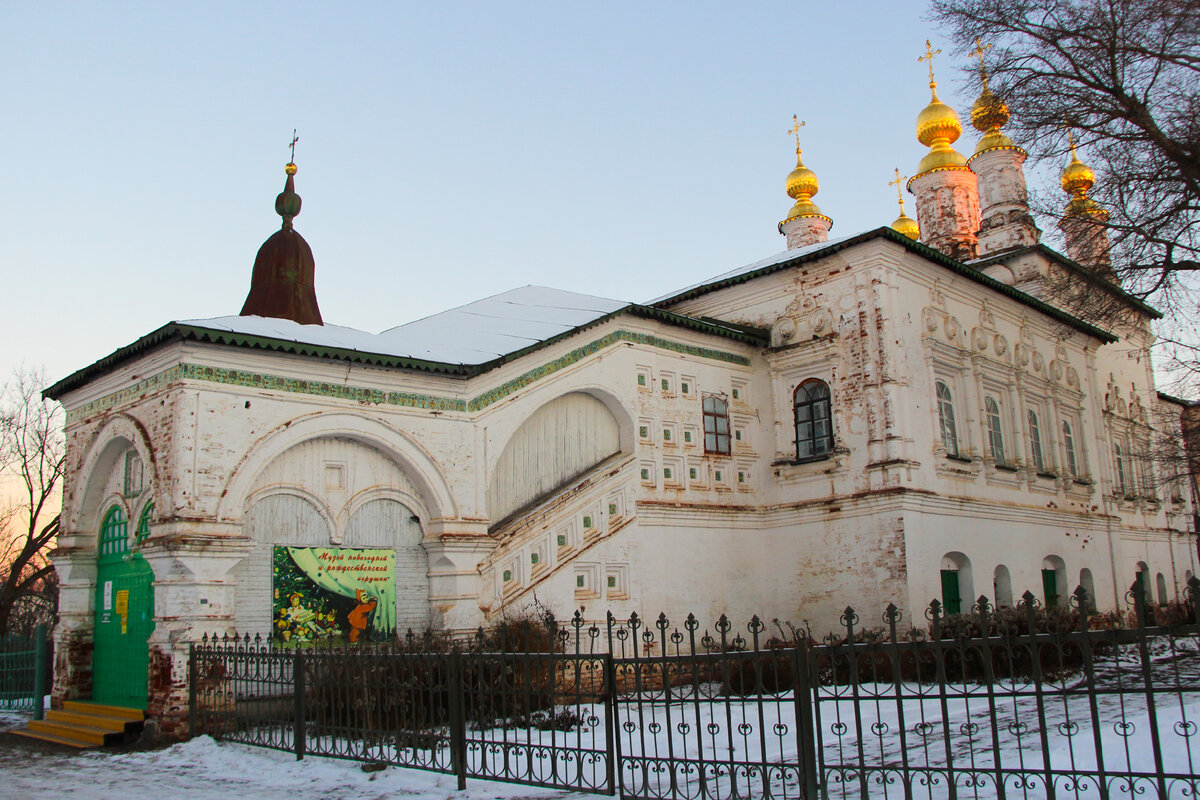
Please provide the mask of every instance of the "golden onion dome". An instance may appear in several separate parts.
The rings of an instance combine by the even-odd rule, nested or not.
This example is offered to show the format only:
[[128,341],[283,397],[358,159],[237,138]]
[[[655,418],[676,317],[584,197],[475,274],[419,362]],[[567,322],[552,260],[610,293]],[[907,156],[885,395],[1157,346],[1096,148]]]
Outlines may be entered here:
[[1071,160],[1061,173],[1061,186],[1070,196],[1065,213],[1067,217],[1085,215],[1094,217],[1101,216],[1107,217],[1107,213],[1087,194],[1095,183],[1095,172],[1079,159],[1073,137],[1069,136]]
[[925,146],[932,147],[941,140],[950,145],[961,136],[962,129],[958,114],[949,106],[941,102],[936,93],[936,83],[931,82],[932,98],[930,103],[919,113],[916,124],[916,133],[918,141]]
[[920,232],[918,223],[907,215],[905,211],[902,184],[905,179],[897,167],[894,171],[895,179],[888,184],[896,186],[898,202],[900,213],[896,220],[891,223],[891,228],[914,240],[919,240]]
[[972,125],[980,132],[986,133],[999,128],[1006,124],[1010,118],[1009,109],[1002,99],[985,87],[983,91],[972,107],[971,116]]
[[918,240],[920,236],[920,231],[918,223],[907,215],[902,211],[899,217],[891,223],[891,227],[895,230],[913,240]]
[[966,168],[966,159],[950,145],[960,137],[962,130],[958,115],[951,107],[941,102],[936,95],[936,83],[931,80],[930,85],[932,96],[931,102],[918,115],[916,129],[918,141],[931,148],[929,152],[923,157],[918,167],[917,175],[937,170]]
[[819,207],[812,201],[812,197],[819,192],[819,182],[816,174],[802,163],[801,152],[797,147],[797,165],[788,175],[786,181],[786,190],[788,195],[796,201],[786,217],[785,221],[798,217],[821,215]]
[[985,82],[983,91],[973,106],[971,114],[972,126],[984,134],[973,152],[978,154],[988,150],[1000,148],[1014,148],[1015,144],[999,129],[1011,119],[1009,109],[1002,99],[990,91]]
[[1095,175],[1092,169],[1082,162],[1078,157],[1074,144],[1071,144],[1071,160],[1061,173],[1061,185],[1064,191],[1074,197],[1083,196],[1095,184]]

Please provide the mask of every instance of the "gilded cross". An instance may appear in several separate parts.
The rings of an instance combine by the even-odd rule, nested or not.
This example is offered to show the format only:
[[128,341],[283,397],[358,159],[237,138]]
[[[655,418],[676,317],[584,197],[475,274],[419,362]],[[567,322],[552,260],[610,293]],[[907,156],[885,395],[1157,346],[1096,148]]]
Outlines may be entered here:
[[930,40],[926,39],[926,55],[918,57],[918,61],[928,61],[930,83],[934,84],[934,74],[932,65],[934,56],[943,52],[939,49],[935,50],[932,49]]
[[987,72],[984,57],[986,51],[992,48],[992,44],[983,45],[980,38],[976,37],[976,47],[967,55],[970,57],[978,57],[980,65],[980,72],[983,89],[987,91]]
[[795,135],[796,149],[797,155],[801,152],[799,140],[799,130],[805,126],[805,121],[798,121],[798,116],[794,114],[793,117],[793,126],[786,132],[790,135]]
[[895,179],[888,184],[891,185],[896,186],[898,195],[898,202],[903,213],[903,198],[901,186],[906,179],[907,176],[902,176],[897,167],[894,171]]
[[297,131],[294,128],[293,133],[293,138],[290,143],[290,149],[291,153],[290,158],[290,162],[294,163],[294,152],[295,146],[298,141]]

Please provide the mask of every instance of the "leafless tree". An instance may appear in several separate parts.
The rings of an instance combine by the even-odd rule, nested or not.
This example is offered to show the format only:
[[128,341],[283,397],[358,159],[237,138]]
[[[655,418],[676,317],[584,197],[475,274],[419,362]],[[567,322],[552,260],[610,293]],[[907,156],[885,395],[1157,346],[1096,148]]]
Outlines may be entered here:
[[20,369],[0,391],[0,483],[6,500],[0,508],[0,634],[7,632],[17,617],[33,610],[48,608],[56,600],[57,584],[48,556],[59,528],[58,508],[64,464],[61,411],[57,405],[43,399],[39,391],[46,381],[40,372]]
[[[1090,195],[1109,215],[1104,227],[1112,248],[1113,266],[1124,289],[1179,318],[1197,319],[1196,287],[1200,282],[1200,0],[932,0],[932,17],[948,31],[959,53],[966,56],[981,42],[992,45],[985,56],[991,90],[1007,101],[1013,116],[1005,131],[1032,155],[1066,164],[1068,128],[1075,133],[1082,156],[1096,172],[1097,182]],[[1185,363],[1200,363],[1197,341],[1184,329],[1174,338]],[[1063,210],[1062,194],[1052,203],[1039,204],[1038,211],[1052,214]]]

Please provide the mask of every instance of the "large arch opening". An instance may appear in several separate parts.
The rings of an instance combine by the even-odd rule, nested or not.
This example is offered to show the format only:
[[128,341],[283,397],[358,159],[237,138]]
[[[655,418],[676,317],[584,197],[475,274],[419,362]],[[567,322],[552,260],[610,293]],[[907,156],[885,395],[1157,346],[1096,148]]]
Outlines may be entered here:
[[430,621],[428,559],[423,543],[427,511],[406,472],[387,455],[353,438],[324,437],[299,443],[269,462],[254,479],[243,515],[243,532],[252,542],[250,553],[234,568],[236,621],[239,632],[267,634],[283,645],[321,640],[350,643],[385,640],[404,630],[425,631]]
[[521,510],[537,503],[621,451],[621,427],[617,418],[605,403],[590,393],[571,392],[548,402],[537,409],[509,438],[491,474],[487,494],[488,515],[494,524],[501,523]]

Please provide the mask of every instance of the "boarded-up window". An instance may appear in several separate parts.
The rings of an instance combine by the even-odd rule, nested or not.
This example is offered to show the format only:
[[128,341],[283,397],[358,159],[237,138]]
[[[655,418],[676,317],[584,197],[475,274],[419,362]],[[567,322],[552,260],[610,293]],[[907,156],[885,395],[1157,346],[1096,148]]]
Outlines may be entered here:
[[503,520],[519,509],[549,494],[620,450],[619,426],[611,413],[598,399],[583,393],[570,393],[543,405],[513,434],[494,469],[488,491],[489,516],[496,522]]

